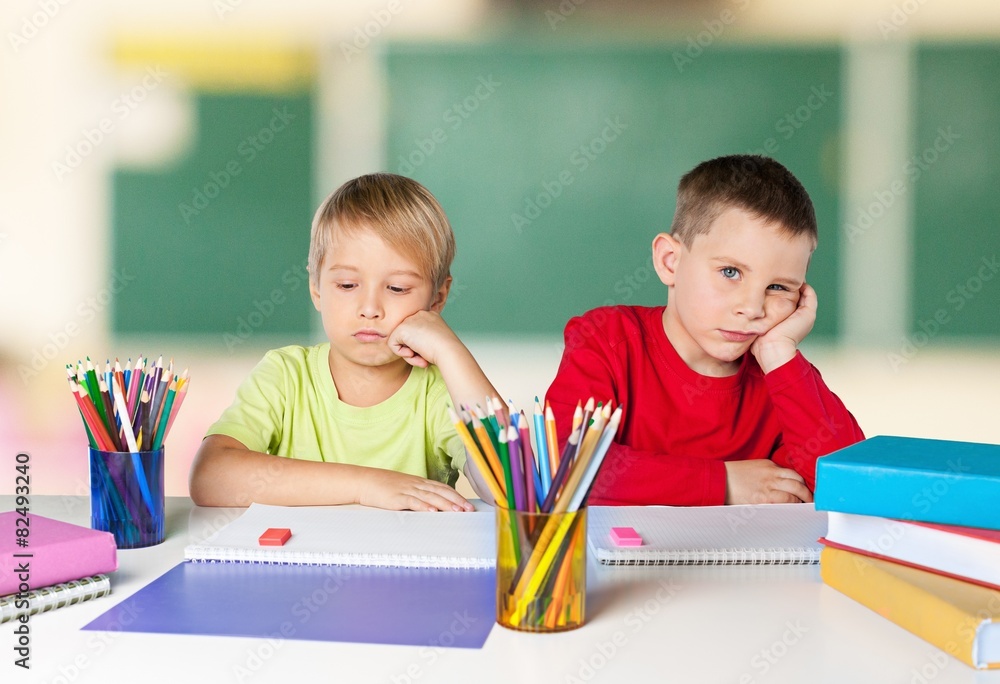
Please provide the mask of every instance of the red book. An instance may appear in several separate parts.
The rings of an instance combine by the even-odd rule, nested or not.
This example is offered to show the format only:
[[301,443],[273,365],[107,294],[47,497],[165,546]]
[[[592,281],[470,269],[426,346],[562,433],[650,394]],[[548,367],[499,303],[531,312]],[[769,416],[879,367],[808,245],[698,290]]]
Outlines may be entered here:
[[[24,589],[21,584],[27,584],[27,591],[99,574],[112,572],[117,569],[117,548],[112,534],[29,513],[27,525],[21,515],[14,511],[0,513],[0,596],[14,594]],[[19,545],[19,539],[26,539],[26,546]]]
[[829,512],[827,536],[819,541],[829,546],[909,566],[1000,590],[1000,530],[906,521],[856,514]]

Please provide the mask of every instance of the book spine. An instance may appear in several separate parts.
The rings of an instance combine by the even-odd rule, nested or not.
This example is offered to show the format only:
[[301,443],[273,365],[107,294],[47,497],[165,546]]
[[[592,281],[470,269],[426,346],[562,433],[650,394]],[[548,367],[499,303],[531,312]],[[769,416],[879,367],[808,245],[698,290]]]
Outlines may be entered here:
[[[75,579],[113,572],[117,569],[117,548],[112,534],[103,532],[76,539],[31,546],[26,549],[32,556],[28,559],[30,570],[28,582],[30,590],[48,587]],[[6,576],[0,576],[0,596],[18,591],[19,584],[17,576],[12,573]],[[11,569],[17,567],[16,561],[21,560],[8,555]]]
[[968,501],[1000,500],[1000,478],[931,469],[901,468],[871,464],[848,464],[820,458],[817,462],[817,484],[815,494],[815,509],[942,524],[991,529],[1000,529],[1000,516],[992,506],[969,506]]
[[[17,594],[0,597],[0,624],[21,618],[23,616],[31,616],[108,595],[112,592],[108,575],[100,574],[29,591],[23,596]],[[22,605],[26,599],[27,606]]]
[[910,566],[1000,590],[1000,542],[961,532],[966,528],[956,527],[942,528],[880,517],[834,512],[829,512],[828,533],[821,543],[849,551]]
[[826,584],[903,628],[973,667],[973,645],[980,620],[944,599],[889,573],[869,557],[844,550],[826,547],[821,552],[821,578]]

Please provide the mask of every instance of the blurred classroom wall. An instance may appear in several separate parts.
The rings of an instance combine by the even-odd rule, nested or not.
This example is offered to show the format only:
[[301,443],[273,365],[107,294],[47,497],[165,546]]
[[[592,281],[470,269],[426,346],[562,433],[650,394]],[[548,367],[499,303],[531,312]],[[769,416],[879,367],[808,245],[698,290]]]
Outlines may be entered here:
[[[1000,7],[994,2],[799,2],[768,0],[717,2],[288,2],[175,2],[167,9],[142,3],[17,1],[0,9],[6,42],[0,62],[0,271],[8,294],[0,304],[0,454],[31,453],[35,493],[87,493],[85,437],[66,390],[64,364],[79,359],[165,354],[192,370],[192,388],[168,443],[168,494],[186,494],[188,465],[204,430],[231,399],[237,384],[267,347],[321,339],[301,273],[312,210],[332,188],[352,176],[379,168],[414,175],[440,197],[459,234],[455,293],[446,311],[497,385],[521,406],[545,391],[559,361],[562,325],[571,314],[609,302],[662,304],[663,288],[649,275],[648,240],[669,225],[678,175],[707,155],[763,149],[805,179],[821,217],[821,246],[812,269],[820,287],[821,320],[806,352],[870,434],[903,434],[1000,443],[994,418],[1000,405],[988,380],[1000,372],[1000,279],[994,279],[997,251],[997,187],[1000,171]],[[13,477],[0,477],[0,493],[13,491]]]

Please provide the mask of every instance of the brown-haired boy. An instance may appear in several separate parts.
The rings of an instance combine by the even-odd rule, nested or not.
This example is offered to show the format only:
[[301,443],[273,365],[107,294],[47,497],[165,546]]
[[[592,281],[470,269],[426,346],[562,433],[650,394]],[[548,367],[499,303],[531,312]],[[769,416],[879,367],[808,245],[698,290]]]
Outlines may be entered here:
[[570,320],[565,329],[565,349],[558,373],[546,396],[565,435],[578,398],[590,396],[624,406],[624,422],[596,480],[589,502],[596,505],[695,505],[811,501],[816,458],[865,438],[853,417],[797,348],[815,323],[817,296],[806,282],[807,267],[817,242],[816,218],[806,190],[784,166],[766,157],[739,155],[705,161],[681,178],[671,233],[659,233],[651,244],[655,271],[669,290],[666,307],[615,306],[599,308]]
[[452,488],[466,455],[447,413],[448,403],[474,403],[496,393],[475,360],[440,316],[451,286],[450,266],[455,253],[454,235],[443,210],[428,190],[414,180],[391,174],[370,174],[347,182],[325,200],[313,220],[309,258],[310,293],[330,342],[311,347],[291,346],[269,351],[238,390],[236,400],[210,429],[198,452],[191,472],[190,491],[196,505],[244,506],[251,502],[291,505],[358,503],[384,508],[423,510],[472,510],[472,506]]

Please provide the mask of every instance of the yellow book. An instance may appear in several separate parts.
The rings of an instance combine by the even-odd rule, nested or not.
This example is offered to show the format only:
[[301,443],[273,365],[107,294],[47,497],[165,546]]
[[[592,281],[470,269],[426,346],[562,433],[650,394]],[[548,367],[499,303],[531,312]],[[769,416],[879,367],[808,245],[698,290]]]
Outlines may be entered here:
[[978,669],[1000,669],[1000,591],[915,568],[827,546],[821,553],[821,576],[825,583],[962,661]]

